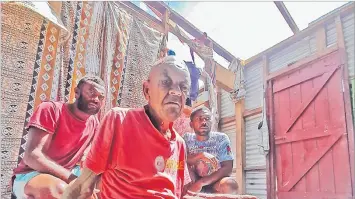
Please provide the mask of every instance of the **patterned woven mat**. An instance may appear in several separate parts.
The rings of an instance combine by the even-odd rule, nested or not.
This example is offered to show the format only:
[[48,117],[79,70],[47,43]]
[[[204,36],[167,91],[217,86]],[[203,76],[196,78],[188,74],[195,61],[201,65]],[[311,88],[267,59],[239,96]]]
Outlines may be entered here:
[[[141,90],[142,82],[146,77],[149,66],[155,60],[162,37],[160,33],[151,29],[141,21],[136,20],[119,7],[116,2],[62,2],[62,8],[59,23],[54,23],[55,19],[51,16],[42,16],[36,5],[30,2],[18,3],[2,3],[1,8],[2,15],[1,26],[1,48],[2,52],[1,67],[1,122],[0,126],[1,138],[1,198],[11,198],[9,184],[13,169],[22,158],[27,138],[27,132],[23,129],[28,119],[38,104],[45,100],[56,100],[74,102],[74,88],[78,80],[87,73],[101,75],[107,85],[106,90],[109,94],[106,101],[107,109],[117,105],[121,102],[124,106],[138,107],[145,103]],[[42,6],[46,6],[50,10],[47,3],[42,2]],[[65,31],[59,27],[65,26]]]
[[142,85],[145,80],[147,80],[151,66],[154,62],[156,60],[162,38],[162,34],[154,30],[146,25],[141,21],[137,19],[134,19],[132,25],[129,37],[129,41],[128,46],[124,76],[123,81],[123,85],[120,92],[118,102],[119,106],[124,107],[132,107],[130,108],[142,107],[147,103],[143,95],[142,90]]

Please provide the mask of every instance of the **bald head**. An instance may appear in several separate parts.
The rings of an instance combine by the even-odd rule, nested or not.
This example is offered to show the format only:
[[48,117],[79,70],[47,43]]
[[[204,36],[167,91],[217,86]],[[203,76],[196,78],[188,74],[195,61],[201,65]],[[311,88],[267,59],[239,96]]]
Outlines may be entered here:
[[180,61],[174,56],[168,56],[154,63],[151,69],[148,80],[144,82],[143,89],[146,100],[147,99],[149,106],[153,109],[156,114],[162,121],[171,122],[175,120],[181,115],[185,102],[190,90],[190,77],[188,69],[184,62]]
[[189,76],[189,72],[188,68],[184,62],[180,60],[177,59],[176,56],[167,56],[162,59],[159,60],[153,64],[151,70],[150,69],[149,79],[150,79],[156,75],[156,73],[166,69],[166,68],[170,68],[174,70],[178,73],[184,73]]

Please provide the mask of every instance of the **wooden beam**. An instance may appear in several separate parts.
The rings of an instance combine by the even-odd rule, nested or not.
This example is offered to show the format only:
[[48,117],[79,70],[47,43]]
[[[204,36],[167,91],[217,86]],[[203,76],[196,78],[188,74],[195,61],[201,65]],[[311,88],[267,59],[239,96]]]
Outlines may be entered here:
[[234,86],[236,75],[231,71],[230,71],[219,64],[220,63],[215,62],[216,64],[216,78],[217,86],[218,86],[228,92],[232,91],[234,90]]
[[298,33],[300,31],[296,23],[289,12],[285,5],[282,1],[274,1],[275,4],[278,9],[287,23],[288,25],[291,29],[294,34]]
[[228,116],[230,117],[225,117],[220,119],[220,124],[222,125],[223,124],[227,124],[235,121],[235,116]]
[[[221,118],[221,113],[222,105],[221,101],[222,103],[222,92],[220,87],[219,89],[218,85],[216,89],[217,91],[217,110],[219,118]],[[220,132],[221,128],[221,124],[219,121],[218,125],[218,129]]]
[[162,33],[164,33],[164,26],[162,22],[150,15],[143,10],[139,7],[132,3],[128,1],[119,1],[115,3],[117,3],[121,6],[130,14],[146,22],[149,26],[150,27]]
[[[170,15],[171,20],[178,24],[178,25],[186,31],[191,35],[196,38],[201,36],[204,33],[201,31],[196,27],[179,14],[173,10],[169,8],[170,7],[163,2],[161,1],[145,1],[146,4],[148,4],[156,9],[161,13],[164,13],[164,10],[169,9],[171,13],[171,17]],[[213,44],[213,50],[218,54],[230,62],[235,58],[232,54],[225,49],[212,39],[210,37],[208,38]]]
[[345,49],[345,44],[343,31],[342,26],[341,17],[339,14],[335,19],[336,28],[337,38],[337,44],[339,48]]
[[266,104],[265,104],[267,107],[266,112],[267,110],[267,116],[268,120],[267,120],[269,127],[269,136],[270,150],[267,156],[267,199],[272,199],[276,198],[276,183],[277,185],[276,178],[276,170],[275,166],[276,162],[275,157],[275,140],[273,139],[275,135],[274,132],[275,127],[274,120],[274,110],[273,103],[274,105],[273,99],[272,92],[273,94],[272,87],[272,81],[270,80],[271,81],[267,81],[266,94]]
[[245,164],[245,130],[244,126],[245,124],[243,115],[244,113],[244,106],[245,108],[244,102],[245,104],[244,99],[242,99],[235,104],[235,110],[236,130],[236,156],[235,160],[236,164],[236,178],[239,187],[238,192],[238,194],[244,194],[245,192],[245,174],[244,170]]
[[260,107],[258,108],[253,109],[249,110],[245,110],[243,116],[244,118],[256,115],[262,113],[262,107]]
[[286,39],[276,44],[270,48],[255,55],[244,61],[245,64],[250,65],[262,59],[263,55],[269,55],[282,49],[309,35],[317,30],[320,26],[324,26],[327,23],[332,22],[338,15],[343,16],[352,13],[354,9],[354,2],[349,2],[349,3],[342,7],[333,11],[333,12],[326,16],[322,19],[314,23],[305,29],[301,31],[293,36]]
[[169,10],[166,10],[162,18],[162,20],[164,28],[164,34],[168,35],[169,31],[169,17],[170,13]]
[[326,33],[325,28],[326,27],[322,26],[317,30],[316,35],[316,44],[317,54],[320,55],[322,51],[323,52],[327,47],[326,46]]

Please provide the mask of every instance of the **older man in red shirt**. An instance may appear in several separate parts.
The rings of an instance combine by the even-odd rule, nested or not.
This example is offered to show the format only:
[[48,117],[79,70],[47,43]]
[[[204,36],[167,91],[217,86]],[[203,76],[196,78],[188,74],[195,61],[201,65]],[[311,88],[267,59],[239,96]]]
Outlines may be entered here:
[[187,67],[183,62],[177,61],[175,56],[167,56],[153,65],[147,81],[143,85],[143,93],[149,104],[142,108],[132,109],[114,108],[107,113],[101,122],[99,131],[94,140],[86,160],[82,175],[65,191],[62,198],[69,199],[85,198],[91,195],[95,184],[101,175],[101,180],[98,187],[100,191],[100,197],[106,199],[129,199],[182,198],[184,185],[190,182],[186,162],[186,149],[184,141],[172,127],[173,122],[180,116],[183,110],[187,95],[190,89],[190,79]]

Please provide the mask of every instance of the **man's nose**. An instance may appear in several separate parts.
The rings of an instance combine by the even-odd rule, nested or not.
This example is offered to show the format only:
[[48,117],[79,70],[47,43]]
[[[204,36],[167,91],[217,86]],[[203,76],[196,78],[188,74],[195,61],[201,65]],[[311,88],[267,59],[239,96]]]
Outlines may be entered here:
[[175,95],[180,97],[182,94],[182,93],[179,86],[177,85],[175,86],[174,86],[169,90],[169,94],[171,95]]
[[99,96],[95,96],[95,98],[94,96],[92,100],[97,103],[101,102],[100,101]]

